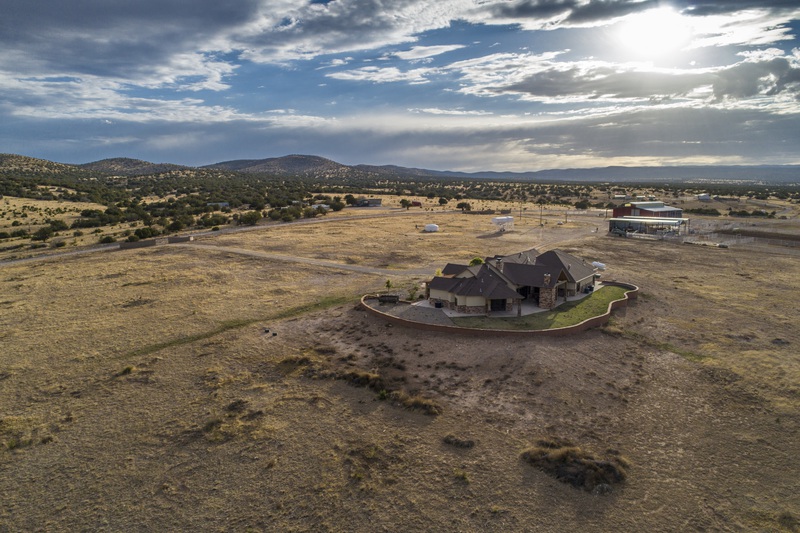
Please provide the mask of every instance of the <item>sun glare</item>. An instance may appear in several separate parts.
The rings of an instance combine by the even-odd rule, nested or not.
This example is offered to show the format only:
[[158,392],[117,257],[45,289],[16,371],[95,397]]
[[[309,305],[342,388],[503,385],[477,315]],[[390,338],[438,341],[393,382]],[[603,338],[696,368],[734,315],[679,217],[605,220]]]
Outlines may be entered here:
[[668,8],[658,8],[630,17],[620,23],[617,35],[621,45],[627,52],[643,58],[657,58],[671,54],[679,50],[687,44],[691,35],[691,29],[688,21],[678,13]]

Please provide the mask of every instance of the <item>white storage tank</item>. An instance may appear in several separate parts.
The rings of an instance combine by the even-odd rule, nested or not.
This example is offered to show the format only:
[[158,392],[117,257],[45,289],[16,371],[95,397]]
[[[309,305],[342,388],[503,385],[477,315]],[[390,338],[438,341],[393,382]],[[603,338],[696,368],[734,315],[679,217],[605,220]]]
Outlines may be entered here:
[[440,227],[436,224],[426,224],[424,228],[425,233],[426,232],[438,232]]

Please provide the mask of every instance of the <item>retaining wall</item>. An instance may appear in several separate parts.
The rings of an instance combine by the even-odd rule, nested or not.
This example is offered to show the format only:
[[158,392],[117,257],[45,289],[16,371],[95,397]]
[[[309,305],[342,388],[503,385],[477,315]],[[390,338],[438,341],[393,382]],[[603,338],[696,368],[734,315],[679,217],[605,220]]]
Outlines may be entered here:
[[127,241],[123,241],[119,243],[120,249],[132,249],[156,246],[160,246],[168,244],[180,243],[193,241],[195,236],[170,236],[168,237],[159,237],[152,239],[148,239],[131,242]]
[[[415,329],[465,335],[489,337],[500,336],[533,337],[553,337],[570,336],[594,328],[602,326],[607,324],[614,309],[627,307],[628,303],[637,299],[639,288],[635,285],[622,282],[606,281],[603,285],[617,286],[629,289],[624,295],[623,299],[613,301],[609,303],[606,313],[586,320],[573,326],[543,330],[507,330],[466,328],[455,326],[450,326],[413,321],[394,316],[378,310],[367,304],[365,300],[376,297],[371,295],[364,295],[361,299],[361,305],[368,312],[391,323]],[[410,305],[412,302],[404,301],[400,303]]]
[[149,239],[147,240],[143,240],[131,242],[125,241],[119,243],[119,249],[132,249],[148,247],[155,246],[160,243],[153,239]]

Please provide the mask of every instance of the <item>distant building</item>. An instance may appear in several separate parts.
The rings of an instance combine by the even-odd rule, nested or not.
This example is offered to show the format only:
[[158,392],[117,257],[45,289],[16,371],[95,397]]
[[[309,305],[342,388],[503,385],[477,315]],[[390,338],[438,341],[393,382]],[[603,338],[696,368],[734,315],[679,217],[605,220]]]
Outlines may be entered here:
[[637,201],[628,203],[613,209],[613,217],[608,220],[610,233],[623,236],[633,233],[646,234],[672,234],[679,235],[687,231],[689,219],[682,217],[683,209],[666,205],[662,202],[656,201],[641,202]]
[[710,194],[706,193],[702,193],[702,194],[697,195],[697,200],[703,202],[710,202],[711,198]]
[[684,234],[688,231],[689,218],[655,217],[640,217],[628,216],[626,217],[616,217],[608,219],[608,230],[612,235],[626,236],[633,234],[666,235],[665,234],[679,235]]
[[382,200],[378,198],[358,198],[355,205],[357,207],[381,207],[382,203]]
[[662,202],[658,201],[647,201],[645,202],[637,201],[635,202],[629,202],[619,207],[613,208],[613,217],[617,218],[622,217],[634,217],[655,218],[659,217],[674,218],[681,218],[683,213],[683,209],[666,205]]

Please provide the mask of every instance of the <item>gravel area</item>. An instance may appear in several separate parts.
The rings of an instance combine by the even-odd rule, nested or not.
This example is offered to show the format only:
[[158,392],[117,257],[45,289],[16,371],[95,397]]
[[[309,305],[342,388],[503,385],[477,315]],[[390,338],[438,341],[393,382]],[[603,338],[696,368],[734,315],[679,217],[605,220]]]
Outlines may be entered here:
[[408,320],[424,323],[451,326],[455,326],[453,322],[441,309],[412,305],[406,303],[390,304],[379,304],[377,300],[365,300],[369,305],[375,309],[387,314]]

